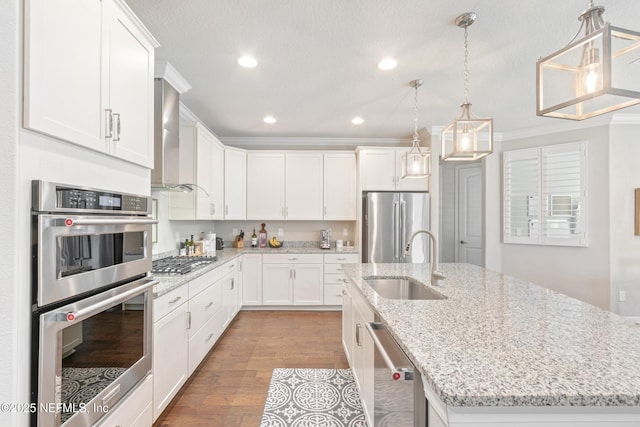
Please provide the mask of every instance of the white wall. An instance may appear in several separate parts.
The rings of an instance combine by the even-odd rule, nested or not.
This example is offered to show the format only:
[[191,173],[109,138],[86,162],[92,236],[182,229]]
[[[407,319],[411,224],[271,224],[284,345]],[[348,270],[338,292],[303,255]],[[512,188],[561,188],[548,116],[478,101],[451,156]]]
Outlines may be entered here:
[[[640,188],[640,125],[613,124],[610,128],[609,139],[609,180],[610,184],[609,193],[609,216],[611,284],[611,305],[613,310],[625,316],[640,316],[640,236],[634,236],[635,188]],[[626,291],[626,302],[619,302],[619,290]]]
[[[589,141],[588,152],[588,238],[589,242],[588,247],[563,247],[532,245],[506,244],[487,241],[488,268],[497,265],[503,273],[530,281],[609,310],[610,295],[609,278],[610,267],[609,256],[609,210],[608,206],[609,192],[609,136],[608,125],[572,131],[503,141],[500,149],[491,156],[491,164],[487,166],[487,203],[485,212],[487,220],[487,239],[493,239],[500,235],[502,221],[501,174],[501,163],[500,159],[502,151],[585,140]],[[498,254],[499,262],[496,261],[494,251]]]
[[[19,257],[16,251],[17,243],[25,237],[20,235],[14,221],[21,213],[16,203],[18,199],[17,188],[18,164],[17,158],[18,138],[18,130],[20,125],[19,104],[20,94],[20,68],[21,0],[1,0],[0,5],[0,89],[0,133],[2,137],[2,154],[0,158],[0,208],[3,214],[0,224],[0,266],[2,277],[0,284],[0,341],[3,347],[0,353],[0,403],[28,403],[28,374],[16,368],[30,353],[19,333],[25,323],[29,325],[28,308],[18,304],[18,279],[22,273],[18,268]],[[27,415],[0,411],[0,425],[7,426],[27,425]]]

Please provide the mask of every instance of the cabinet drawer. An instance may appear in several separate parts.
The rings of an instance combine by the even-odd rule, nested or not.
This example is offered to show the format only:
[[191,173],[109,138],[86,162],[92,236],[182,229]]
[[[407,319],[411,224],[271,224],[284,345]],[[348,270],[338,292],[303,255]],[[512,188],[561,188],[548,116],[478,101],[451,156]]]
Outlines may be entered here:
[[152,402],[152,377],[148,376],[142,383],[131,392],[113,408],[109,407],[108,415],[104,421],[98,422],[97,426],[101,427],[124,426],[136,427],[149,426],[153,423]]
[[218,267],[190,281],[188,286],[189,290],[189,297],[192,298],[223,277],[223,267]]
[[220,310],[203,325],[189,340],[189,357],[188,368],[189,376],[191,376],[194,371],[216,342],[223,332],[226,317],[226,313],[224,310]]
[[182,286],[154,300],[153,313],[154,323],[184,303],[188,301],[188,286]]
[[324,305],[342,305],[343,296],[342,292],[343,286],[341,285],[330,285],[324,284]]
[[325,273],[330,274],[343,274],[343,269],[342,264],[325,264]]
[[223,308],[222,286],[223,282],[219,282],[214,284],[193,298],[189,299],[190,324],[189,335],[191,337],[200,329],[202,325],[216,313]]
[[285,264],[306,263],[323,263],[323,254],[297,254],[293,253],[291,254],[267,254],[263,255],[263,264],[280,264],[287,263]]
[[240,258],[235,258],[222,266],[222,275],[223,277],[238,270],[238,267],[240,262]]
[[346,276],[343,274],[328,274],[326,273],[327,265],[325,265],[324,284],[327,285],[342,285],[347,282]]
[[338,253],[334,254],[324,254],[324,262],[327,263],[341,264],[348,263],[360,263],[360,255],[357,253]]

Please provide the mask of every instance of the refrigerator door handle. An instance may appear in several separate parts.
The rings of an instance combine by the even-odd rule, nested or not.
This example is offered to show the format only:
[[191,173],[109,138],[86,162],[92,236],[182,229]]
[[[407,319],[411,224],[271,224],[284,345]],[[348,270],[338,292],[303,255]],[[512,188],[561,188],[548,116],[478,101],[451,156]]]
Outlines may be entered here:
[[405,243],[404,239],[406,234],[406,201],[399,201],[400,209],[400,232],[398,238],[400,251],[399,249],[399,262],[403,262],[405,257],[404,252]]
[[400,238],[400,207],[399,202],[395,201],[393,203],[393,234],[394,250],[394,254],[395,262],[398,262],[400,259],[400,250],[399,246]]

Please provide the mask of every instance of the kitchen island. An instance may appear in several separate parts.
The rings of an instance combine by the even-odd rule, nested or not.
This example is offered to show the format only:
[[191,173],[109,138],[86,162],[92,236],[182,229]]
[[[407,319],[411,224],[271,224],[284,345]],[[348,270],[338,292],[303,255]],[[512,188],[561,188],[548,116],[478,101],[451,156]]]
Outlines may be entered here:
[[447,298],[440,300],[394,300],[381,297],[364,280],[372,276],[407,276],[429,284],[429,266],[421,264],[353,264],[344,266],[349,292],[360,292],[422,375],[430,416],[436,415],[441,420],[433,420],[433,425],[466,426],[534,426],[640,426],[640,326],[615,314],[531,283],[468,264],[444,264],[439,269],[447,276],[435,290]]

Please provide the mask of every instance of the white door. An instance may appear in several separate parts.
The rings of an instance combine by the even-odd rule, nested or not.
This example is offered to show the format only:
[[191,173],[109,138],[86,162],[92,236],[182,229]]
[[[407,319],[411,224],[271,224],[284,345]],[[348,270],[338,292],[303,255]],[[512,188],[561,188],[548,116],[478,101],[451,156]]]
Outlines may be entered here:
[[284,219],[285,197],[285,155],[282,153],[250,152],[247,155],[247,219],[256,220],[265,220]]
[[263,305],[291,305],[293,301],[292,284],[293,271],[291,264],[263,264]]
[[457,195],[457,227],[456,262],[468,263],[483,266],[483,224],[482,165],[479,163],[471,163],[473,164],[456,165]]
[[286,162],[285,185],[286,193],[285,218],[293,220],[321,220],[323,215],[323,157],[322,153],[313,152],[311,153],[299,152],[301,153],[286,153]]
[[293,301],[294,305],[322,305],[324,296],[323,269],[323,264],[293,264],[293,271],[294,276],[293,287]]
[[323,175],[324,187],[324,209],[323,216],[325,220],[356,220],[356,159],[354,153],[324,153],[324,171]]
[[246,152],[234,149],[225,148],[224,184],[225,190],[225,219],[244,220],[246,217]]
[[153,79],[154,63],[154,48],[123,12],[114,5],[113,10],[114,15],[109,27],[109,106],[114,114],[115,133],[112,142],[111,153],[120,158],[151,168],[153,167],[153,119],[154,83]]

